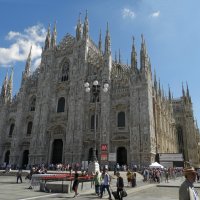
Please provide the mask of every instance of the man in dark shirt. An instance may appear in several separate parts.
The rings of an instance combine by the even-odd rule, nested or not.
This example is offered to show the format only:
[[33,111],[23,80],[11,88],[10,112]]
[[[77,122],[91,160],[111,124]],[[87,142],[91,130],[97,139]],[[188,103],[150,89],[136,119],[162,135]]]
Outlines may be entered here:
[[22,169],[19,169],[17,173],[17,182],[15,183],[18,183],[19,178],[22,184]]
[[123,198],[122,193],[124,186],[123,178],[121,177],[119,172],[117,172],[116,176],[117,174],[117,193],[119,198],[117,199],[122,200]]

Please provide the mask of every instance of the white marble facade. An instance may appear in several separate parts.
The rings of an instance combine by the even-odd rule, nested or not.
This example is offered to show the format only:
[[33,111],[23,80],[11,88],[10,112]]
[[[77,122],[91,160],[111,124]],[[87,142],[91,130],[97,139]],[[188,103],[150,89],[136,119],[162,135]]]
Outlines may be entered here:
[[[2,87],[0,105],[0,164],[5,162],[18,165],[62,162],[63,163],[72,163],[90,160],[91,154],[95,139],[94,128],[94,119],[95,105],[91,92],[86,94],[84,86],[85,80],[92,84],[96,78],[101,85],[99,99],[96,105],[97,119],[96,142],[98,159],[101,165],[107,163],[105,154],[116,153],[117,161],[121,164],[148,165],[154,161],[156,153],[173,153],[184,152],[185,160],[191,160],[195,153],[198,157],[198,148],[194,141],[187,142],[187,132],[193,130],[192,134],[197,138],[198,130],[193,121],[188,122],[184,115],[185,110],[180,113],[175,110],[173,105],[184,105],[193,118],[191,99],[188,91],[184,92],[178,102],[171,97],[171,91],[166,97],[155,77],[152,78],[151,65],[143,35],[141,44],[140,55],[138,59],[133,40],[131,55],[131,64],[122,64],[120,57],[112,59],[111,48],[111,40],[108,25],[104,43],[100,32],[98,45],[89,37],[89,24],[87,14],[83,26],[79,18],[75,36],[68,34],[56,45],[56,27],[54,27],[52,33],[48,30],[41,58],[41,63],[34,73],[30,73],[31,61],[31,50],[28,57],[22,79],[20,89],[16,96],[12,99],[12,85],[13,73],[8,77],[6,77]],[[102,86],[105,82],[109,84],[109,89],[107,93],[102,92]],[[178,138],[177,127],[182,127],[182,139]],[[107,151],[101,151],[101,144],[107,144]],[[193,152],[188,152],[189,145],[193,145]],[[187,123],[178,121],[180,115]]]

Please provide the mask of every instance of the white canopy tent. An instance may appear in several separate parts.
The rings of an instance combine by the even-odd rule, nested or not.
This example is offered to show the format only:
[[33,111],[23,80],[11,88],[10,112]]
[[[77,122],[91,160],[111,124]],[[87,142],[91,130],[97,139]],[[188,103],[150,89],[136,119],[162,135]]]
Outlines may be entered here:
[[148,166],[151,168],[164,168],[162,165],[156,162],[155,162],[150,165]]

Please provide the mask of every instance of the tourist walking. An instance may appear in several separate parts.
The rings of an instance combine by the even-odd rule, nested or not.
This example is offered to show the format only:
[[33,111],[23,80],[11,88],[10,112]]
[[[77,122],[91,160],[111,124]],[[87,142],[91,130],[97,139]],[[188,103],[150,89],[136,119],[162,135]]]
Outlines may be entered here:
[[75,198],[79,195],[77,191],[78,191],[78,187],[79,183],[78,177],[79,175],[77,171],[76,170],[74,176],[74,180],[73,184],[72,189],[75,193],[74,198]]
[[126,172],[127,180],[127,186],[131,186],[131,182],[132,174],[130,170],[128,168],[127,174]]
[[195,191],[193,183],[196,181],[196,172],[194,168],[192,167],[187,167],[189,168],[185,168],[183,171],[185,178],[185,180],[181,185],[179,189],[179,200],[199,200],[199,198],[197,192]]
[[33,182],[32,178],[33,174],[36,174],[37,172],[35,167],[32,167],[30,171],[29,175],[28,175],[25,177],[29,179],[30,187],[29,185],[28,189],[33,189],[32,184],[32,180]]
[[22,182],[22,169],[19,169],[17,173],[17,179],[16,183],[18,183],[19,179],[20,179],[21,184]]
[[100,195],[100,191],[101,179],[102,181],[101,175],[99,171],[97,171],[94,177],[95,190],[95,194],[99,196]]
[[144,176],[143,182],[146,182],[148,179],[148,171],[146,167],[143,172],[143,178]]
[[169,173],[167,168],[164,173],[165,173],[165,184],[167,182],[168,184],[169,180]]
[[136,186],[136,172],[133,172],[132,175],[131,182],[131,186],[134,187]]
[[103,191],[106,189],[108,191],[109,197],[110,200],[113,198],[111,198],[110,185],[110,177],[108,173],[108,169],[104,168],[102,175],[103,180],[102,181],[101,190],[100,197],[101,199],[103,195]]
[[117,177],[117,185],[116,183],[117,188],[117,192],[118,198],[119,200],[123,200],[122,192],[124,187],[124,182],[122,177],[121,177],[119,172],[116,173]]

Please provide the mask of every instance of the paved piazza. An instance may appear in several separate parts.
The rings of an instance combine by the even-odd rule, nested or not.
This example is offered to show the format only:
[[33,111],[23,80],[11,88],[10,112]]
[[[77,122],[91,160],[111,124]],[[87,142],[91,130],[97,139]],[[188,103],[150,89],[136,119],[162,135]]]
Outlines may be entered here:
[[[12,176],[0,176],[0,200],[29,200],[33,199],[40,200],[45,200],[50,199],[54,200],[69,199],[73,199],[73,193],[65,194],[59,194],[39,192],[37,186],[34,190],[26,189],[30,186],[29,185],[28,181],[24,181],[24,178],[23,179],[24,182],[22,184],[20,183],[16,184],[16,177]],[[179,184],[182,182],[182,178],[181,180],[175,181],[170,181],[172,185],[166,185],[163,183],[162,187],[157,187],[156,184],[145,184],[141,181],[138,181],[138,186],[135,188],[127,188],[127,191],[128,195],[125,199],[130,200],[134,199],[135,200],[139,200],[143,199],[148,200],[153,200],[160,199],[162,196],[162,200],[177,200],[178,198],[178,187],[170,187],[174,184]],[[79,186],[80,197],[79,195],[76,199],[87,200],[98,199],[100,199],[95,196],[93,191],[94,188],[84,186],[84,189],[81,191]],[[108,199],[108,197],[107,192],[102,199]],[[200,189],[198,188],[197,190],[199,194],[200,193]],[[113,185],[115,181],[114,179],[113,183]],[[125,183],[126,185],[126,180]]]

